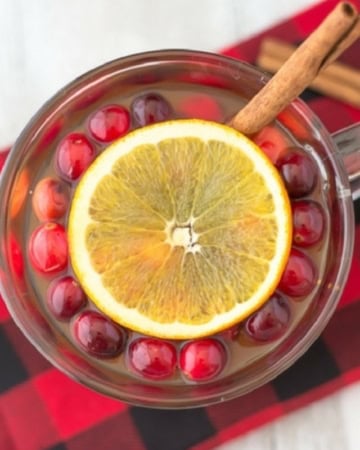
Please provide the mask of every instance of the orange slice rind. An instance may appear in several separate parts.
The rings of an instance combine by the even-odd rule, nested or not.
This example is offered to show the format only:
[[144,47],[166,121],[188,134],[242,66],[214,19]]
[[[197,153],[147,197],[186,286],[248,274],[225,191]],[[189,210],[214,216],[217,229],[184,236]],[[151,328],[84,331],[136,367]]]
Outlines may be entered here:
[[178,120],[161,123],[135,130],[108,147],[87,170],[76,189],[71,207],[68,226],[69,245],[72,267],[84,290],[96,306],[114,321],[133,330],[153,336],[171,339],[185,339],[214,334],[246,318],[266,301],[274,291],[280,279],[290,252],[292,233],[290,202],[282,180],[273,164],[253,142],[240,133],[227,126],[199,120]]

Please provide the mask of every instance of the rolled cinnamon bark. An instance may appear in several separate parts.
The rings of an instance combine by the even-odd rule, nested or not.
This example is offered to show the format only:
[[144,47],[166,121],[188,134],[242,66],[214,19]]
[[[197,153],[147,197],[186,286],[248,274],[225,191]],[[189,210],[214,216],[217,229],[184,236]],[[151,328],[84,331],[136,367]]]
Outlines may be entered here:
[[360,36],[359,16],[357,11],[352,4],[345,2],[340,2],[330,13],[313,33],[302,43],[278,71],[250,102],[241,109],[231,121],[229,125],[245,134],[251,135],[257,132],[270,122],[315,79],[319,72],[337,57]]

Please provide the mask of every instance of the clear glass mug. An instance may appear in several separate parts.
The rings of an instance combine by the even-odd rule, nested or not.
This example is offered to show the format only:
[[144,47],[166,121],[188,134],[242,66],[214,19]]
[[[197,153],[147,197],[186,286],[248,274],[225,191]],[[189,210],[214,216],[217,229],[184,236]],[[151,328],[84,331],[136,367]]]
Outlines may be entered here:
[[[324,189],[329,191],[329,240],[326,248],[330,251],[323,278],[319,284],[314,299],[290,332],[267,352],[241,369],[231,371],[208,383],[150,383],[125,371],[115,372],[99,361],[84,354],[72,341],[63,325],[49,318],[39,286],[32,274],[27,256],[27,232],[33,225],[30,213],[32,192],[37,178],[36,173],[59,141],[73,125],[81,123],[96,106],[110,102],[115,91],[119,96],[124,92],[134,94],[161,89],[164,83],[172,83],[176,90],[178,83],[184,84],[194,91],[204,89],[210,93],[215,90],[236,100],[230,108],[232,114],[261,88],[268,79],[264,73],[245,63],[225,57],[196,51],[164,50],[125,57],[95,69],[77,79],[61,90],[38,111],[18,138],[9,156],[0,181],[0,196],[3,210],[0,219],[0,238],[1,242],[0,263],[1,293],[15,322],[30,341],[52,364],[77,381],[106,395],[137,405],[162,408],[182,408],[197,407],[223,401],[245,394],[271,380],[295,362],[318,337],[333,314],[346,281],[351,261],[354,242],[354,226],[353,199],[360,197],[360,126],[356,125],[330,136],[320,121],[302,101],[296,100],[286,110],[305,129],[318,158],[325,163],[323,177]],[[24,189],[22,176],[25,169],[32,175]],[[18,239],[14,248],[14,235]]]

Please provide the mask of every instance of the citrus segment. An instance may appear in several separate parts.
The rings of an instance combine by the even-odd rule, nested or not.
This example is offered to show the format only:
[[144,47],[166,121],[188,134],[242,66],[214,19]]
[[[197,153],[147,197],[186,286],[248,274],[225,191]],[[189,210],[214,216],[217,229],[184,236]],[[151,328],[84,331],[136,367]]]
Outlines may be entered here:
[[84,290],[97,307],[115,321],[133,330],[154,336],[175,339],[193,338],[216,333],[247,317],[264,303],[271,295],[279,282],[289,255],[292,235],[291,212],[287,193],[277,170],[257,146],[243,135],[224,125],[197,120],[180,120],[161,123],[138,129],[115,142],[102,153],[86,172],[76,188],[69,217],[69,244],[72,266]]
[[[127,155],[127,157],[120,160],[114,165],[112,172],[118,185],[144,203],[145,199],[145,206],[149,206],[155,212],[163,218],[170,220],[174,214],[174,206],[168,184],[168,176],[161,166],[160,156],[156,146],[144,144],[135,151]],[[130,210],[131,208],[131,200],[130,202]]]
[[202,179],[202,168],[205,152],[206,154],[206,144],[202,140],[195,137],[184,137],[180,139],[170,137],[159,142],[157,145],[163,170],[167,175],[175,210],[175,216],[178,223],[183,223],[189,220],[192,211],[194,198],[199,181]]

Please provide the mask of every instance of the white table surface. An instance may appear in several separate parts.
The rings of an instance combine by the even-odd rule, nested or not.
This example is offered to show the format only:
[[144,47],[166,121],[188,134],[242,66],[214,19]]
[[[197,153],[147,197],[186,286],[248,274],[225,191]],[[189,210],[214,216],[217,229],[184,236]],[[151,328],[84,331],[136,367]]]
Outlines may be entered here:
[[[189,48],[214,51],[245,38],[314,3],[314,0],[90,0],[0,0],[0,145],[11,143],[31,116],[43,102],[65,84],[83,72],[108,60],[131,53],[160,48]],[[360,382],[344,390],[222,446],[220,450],[358,450],[360,446]]]

